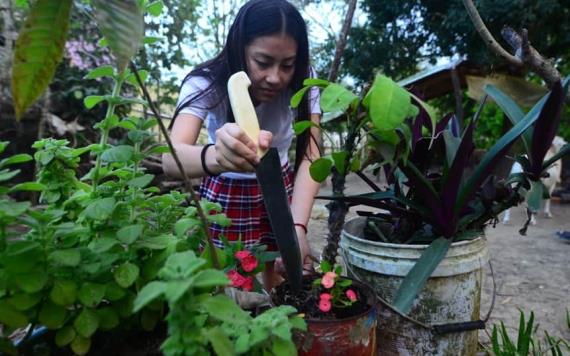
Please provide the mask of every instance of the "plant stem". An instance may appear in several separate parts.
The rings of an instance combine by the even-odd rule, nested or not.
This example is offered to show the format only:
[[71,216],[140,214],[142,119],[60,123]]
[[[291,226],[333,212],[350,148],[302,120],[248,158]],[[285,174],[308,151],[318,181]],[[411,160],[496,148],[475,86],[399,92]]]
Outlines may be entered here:
[[[115,79],[115,81],[111,97],[111,100],[108,101],[108,105],[106,115],[104,120],[107,120],[114,112],[115,106],[116,106],[112,99],[118,97],[125,77],[125,71],[119,74],[119,77]],[[93,175],[93,192],[97,191],[99,180],[99,172],[101,168],[101,159],[102,153],[98,153],[96,160],[95,169]],[[100,149],[102,150],[107,145],[110,128],[101,128],[102,133],[100,141]]]
[[204,225],[208,245],[210,249],[213,266],[219,270],[220,266],[213,241],[209,231],[209,223],[205,214],[200,204],[200,202],[184,169],[171,141],[167,130],[147,90],[138,73],[136,65],[131,60],[130,65],[131,70],[135,77],[144,95],[153,114],[157,120],[160,129],[175,161],[185,185],[186,190],[190,195],[192,200],[195,204],[198,215]]

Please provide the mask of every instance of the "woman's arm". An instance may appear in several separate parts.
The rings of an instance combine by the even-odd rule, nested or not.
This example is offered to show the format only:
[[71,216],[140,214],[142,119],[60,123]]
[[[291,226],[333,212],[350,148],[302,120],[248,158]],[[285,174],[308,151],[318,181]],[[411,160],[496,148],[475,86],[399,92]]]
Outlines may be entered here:
[[[305,155],[298,169],[295,181],[292,199],[291,208],[294,222],[307,226],[311,213],[314,201],[314,196],[319,192],[320,184],[312,179],[309,172],[309,168],[312,162],[320,157],[319,149],[318,147],[319,143],[309,137],[309,144]],[[304,258],[311,253],[306,234],[302,227],[296,226],[296,230],[299,242],[302,257],[304,262],[309,262]],[[317,140],[321,137],[318,128],[312,127],[311,132],[312,136]],[[311,121],[318,124],[320,120],[320,115],[316,114],[311,114]]]
[[[210,172],[217,174],[227,171],[242,172],[250,172],[254,170],[253,164],[258,163],[257,146],[236,124],[228,123],[216,131],[216,144],[206,150],[205,163]],[[197,146],[196,142],[202,126],[202,120],[197,116],[190,114],[180,114],[176,119],[173,125],[170,136],[172,142],[186,173],[190,177],[201,177],[206,175],[203,169],[201,161],[201,153],[204,146]],[[163,169],[168,176],[181,177],[171,153],[165,153],[162,158]],[[259,138],[259,146],[263,149],[269,148],[272,136],[270,132],[261,130]]]

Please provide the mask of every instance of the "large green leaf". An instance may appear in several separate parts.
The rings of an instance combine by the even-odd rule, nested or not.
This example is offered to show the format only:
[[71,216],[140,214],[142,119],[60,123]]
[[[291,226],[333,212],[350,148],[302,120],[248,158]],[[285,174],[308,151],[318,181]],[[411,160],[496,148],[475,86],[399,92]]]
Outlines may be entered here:
[[118,71],[121,72],[125,69],[131,59],[137,52],[142,42],[144,30],[143,15],[136,0],[93,0],[97,22],[102,33],[108,41],[109,47],[116,58]]
[[99,320],[98,316],[94,310],[85,308],[75,319],[73,324],[78,334],[88,339],[98,329],[99,325]]
[[133,284],[138,277],[140,272],[140,270],[138,266],[130,262],[126,262],[120,266],[115,270],[113,274],[115,280],[118,285],[124,288],[128,288],[129,286]]
[[410,111],[411,102],[409,93],[388,77],[382,75],[378,75],[375,80],[372,87],[364,99],[363,104],[368,108],[370,116],[375,127],[381,130],[392,130],[398,127],[404,120]]
[[350,91],[342,86],[338,84],[333,83],[326,87],[321,94],[320,101],[321,109],[325,112],[329,112],[346,111],[349,106],[353,101],[358,99],[358,97]]
[[154,300],[163,294],[166,288],[166,283],[159,281],[153,281],[143,287],[139,293],[134,301],[133,311],[137,312],[141,309],[146,305]]
[[72,0],[38,0],[33,6],[21,30],[15,45],[14,59],[12,73],[12,91],[16,118],[20,119],[27,109],[42,93],[51,81],[54,75],[57,66],[62,59],[69,21]]
[[444,258],[451,244],[451,240],[440,237],[431,243],[426,249],[413,267],[405,277],[397,291],[393,301],[393,306],[404,315],[409,312],[413,302],[416,297],[423,288],[428,279],[439,264]]
[[333,165],[333,161],[327,157],[322,157],[312,162],[312,163],[309,169],[312,179],[319,183],[324,181],[330,173]]
[[[487,94],[493,98],[493,99],[507,116],[511,122],[513,126],[515,125],[523,119],[525,115],[521,108],[517,105],[515,101],[492,84],[488,84],[484,86],[484,90]],[[527,154],[530,154],[530,150],[532,141],[532,128],[530,128],[524,132],[522,136],[523,143],[525,146]]]
[[42,307],[39,313],[39,321],[44,325],[50,329],[56,329],[61,328],[64,324],[67,314],[67,310],[65,307],[57,305],[48,301]]
[[26,315],[19,311],[14,307],[9,304],[5,300],[0,300],[0,323],[9,326],[13,328],[23,327],[28,324],[28,319]]

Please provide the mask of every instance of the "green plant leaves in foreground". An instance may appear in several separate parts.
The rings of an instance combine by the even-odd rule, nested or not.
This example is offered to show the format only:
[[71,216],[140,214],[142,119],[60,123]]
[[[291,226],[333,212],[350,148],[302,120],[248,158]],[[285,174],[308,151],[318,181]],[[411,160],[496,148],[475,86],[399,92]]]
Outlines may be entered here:
[[97,22],[100,29],[107,40],[109,47],[116,58],[118,71],[122,72],[127,66],[132,57],[136,54],[142,41],[144,32],[144,27],[142,11],[135,0],[93,0]]
[[43,92],[53,78],[56,68],[63,56],[63,51],[66,39],[72,0],[53,1],[49,0],[38,0],[33,6],[19,34],[15,47],[12,75],[12,92],[16,117],[19,120],[28,108]]
[[428,279],[439,264],[444,258],[451,244],[451,240],[440,237],[432,242],[424,251],[421,256],[402,282],[393,301],[393,306],[404,315],[410,311],[413,302],[416,297],[423,288]]
[[375,80],[370,90],[363,101],[363,105],[368,108],[370,116],[375,127],[380,130],[393,130],[401,124],[410,112],[411,100],[411,96],[406,90],[402,88],[391,79],[385,76],[378,75]]

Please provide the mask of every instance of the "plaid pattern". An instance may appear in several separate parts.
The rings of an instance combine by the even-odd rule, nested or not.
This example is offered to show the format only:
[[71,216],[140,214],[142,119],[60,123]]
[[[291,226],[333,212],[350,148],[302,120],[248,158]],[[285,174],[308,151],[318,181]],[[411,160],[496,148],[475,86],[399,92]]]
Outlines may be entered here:
[[[210,177],[203,178],[199,191],[200,196],[212,202],[220,203],[226,216],[232,220],[231,226],[224,228],[217,224],[210,224],[210,232],[216,246],[223,247],[222,241],[218,238],[221,234],[231,241],[238,241],[240,237],[246,249],[258,244],[267,245],[267,251],[276,251],[277,247],[264,204],[261,188],[256,179],[236,179],[220,176]],[[285,164],[282,168],[282,173],[287,193],[291,202],[293,187],[293,171],[289,165]]]

